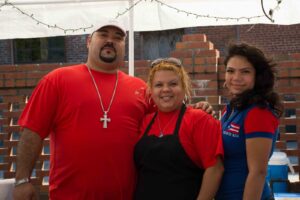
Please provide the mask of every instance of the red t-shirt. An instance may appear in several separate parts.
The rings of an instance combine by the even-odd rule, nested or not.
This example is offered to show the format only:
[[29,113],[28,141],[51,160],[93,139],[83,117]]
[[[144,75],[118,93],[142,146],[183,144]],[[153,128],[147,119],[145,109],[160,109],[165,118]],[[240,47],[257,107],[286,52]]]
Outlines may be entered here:
[[[104,129],[100,119],[103,115],[98,96],[85,64],[76,66],[66,67],[55,70],[44,77],[34,91],[19,121],[20,126],[28,128],[44,138],[50,134],[51,157],[50,176],[50,199],[74,200],[78,199],[101,200],[131,200],[135,184],[135,171],[133,159],[133,149],[138,137],[139,126],[143,117],[149,109],[145,99],[146,84],[138,78],[131,77],[120,71],[118,73],[119,78],[115,96],[112,103],[108,116],[111,120],[108,124],[108,128]],[[104,108],[107,109],[112,96],[116,78],[116,74],[107,74],[91,70],[96,81],[103,100]]]
[[[217,156],[223,157],[223,148],[221,130],[221,126],[219,121],[215,119],[210,115],[201,110],[195,109],[188,107],[185,113],[181,123],[179,134],[179,139],[183,147],[187,154],[194,163],[198,166],[205,169],[215,164]],[[157,116],[148,134],[149,135],[154,135],[159,136],[160,130],[161,129],[165,135],[173,134],[176,123],[179,110],[167,113],[160,112],[158,113],[161,127],[159,128],[158,120]],[[154,113],[147,115],[144,119],[141,128],[141,137],[153,117]]]

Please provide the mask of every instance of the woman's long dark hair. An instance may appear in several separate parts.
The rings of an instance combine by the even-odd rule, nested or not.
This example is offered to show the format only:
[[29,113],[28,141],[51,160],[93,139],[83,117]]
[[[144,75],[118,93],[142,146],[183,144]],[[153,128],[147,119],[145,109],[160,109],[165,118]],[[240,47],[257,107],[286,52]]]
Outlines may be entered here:
[[261,50],[253,46],[251,46],[245,43],[239,44],[233,44],[229,46],[228,53],[224,61],[225,67],[226,67],[229,60],[234,56],[243,56],[252,64],[255,69],[255,84],[253,89],[248,90],[230,100],[230,104],[234,107],[238,109],[243,109],[252,104],[256,104],[260,107],[264,108],[270,106],[279,117],[283,114],[283,105],[278,94],[274,91],[275,77],[275,71],[276,64],[272,60],[267,58]]

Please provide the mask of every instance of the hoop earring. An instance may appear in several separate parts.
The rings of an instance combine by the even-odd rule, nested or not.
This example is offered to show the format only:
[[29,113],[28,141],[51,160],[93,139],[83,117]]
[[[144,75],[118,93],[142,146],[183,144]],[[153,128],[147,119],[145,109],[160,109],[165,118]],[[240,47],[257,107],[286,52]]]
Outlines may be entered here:
[[188,101],[188,97],[185,93],[185,96],[183,100],[183,104],[186,104]]

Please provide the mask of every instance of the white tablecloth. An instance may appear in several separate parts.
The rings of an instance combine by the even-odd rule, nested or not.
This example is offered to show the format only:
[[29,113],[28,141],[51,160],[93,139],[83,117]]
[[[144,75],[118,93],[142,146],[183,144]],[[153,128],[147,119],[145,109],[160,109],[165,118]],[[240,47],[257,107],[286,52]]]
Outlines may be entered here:
[[14,183],[14,179],[0,179],[0,200],[13,200],[12,191],[13,193]]

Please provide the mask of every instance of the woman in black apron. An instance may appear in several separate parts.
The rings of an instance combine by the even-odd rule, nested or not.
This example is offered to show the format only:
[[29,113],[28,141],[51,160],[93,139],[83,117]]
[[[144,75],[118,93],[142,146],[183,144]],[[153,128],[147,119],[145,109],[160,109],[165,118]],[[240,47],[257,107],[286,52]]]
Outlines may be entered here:
[[157,107],[157,112],[148,115],[143,119],[143,123],[141,127],[141,137],[135,148],[134,157],[138,173],[137,185],[135,195],[136,200],[203,200],[209,200],[213,199],[218,188],[223,172],[223,165],[221,159],[223,156],[223,149],[221,135],[221,127],[219,122],[210,115],[201,110],[192,108],[185,105],[190,96],[190,80],[181,63],[178,59],[172,58],[154,60],[152,64],[148,80],[149,90],[151,97]]

